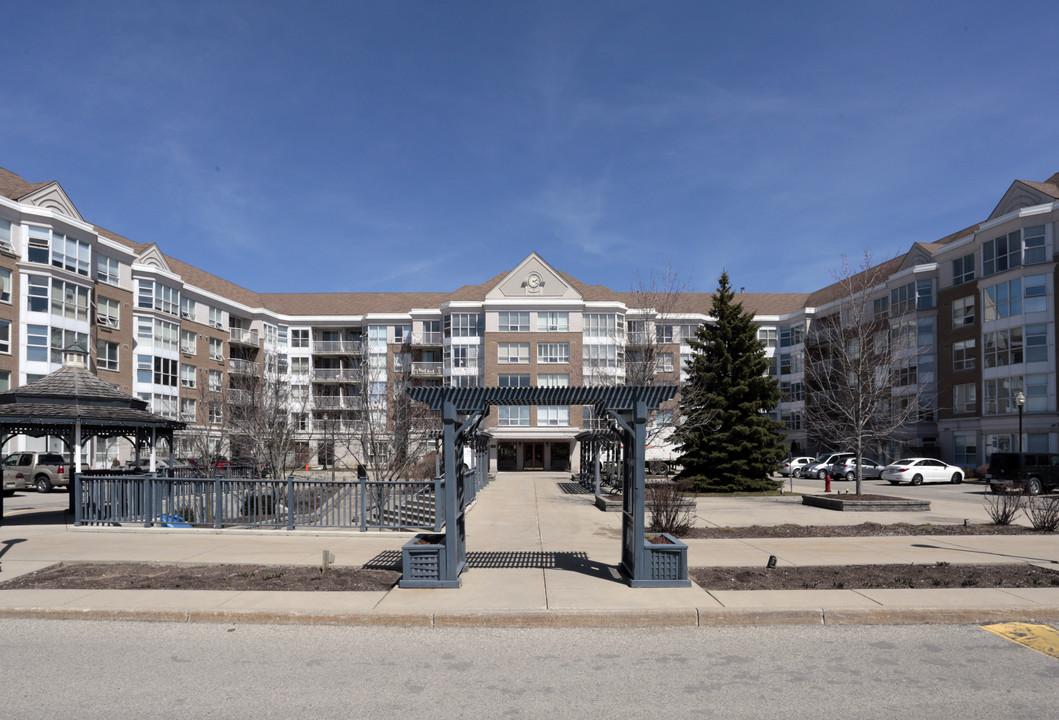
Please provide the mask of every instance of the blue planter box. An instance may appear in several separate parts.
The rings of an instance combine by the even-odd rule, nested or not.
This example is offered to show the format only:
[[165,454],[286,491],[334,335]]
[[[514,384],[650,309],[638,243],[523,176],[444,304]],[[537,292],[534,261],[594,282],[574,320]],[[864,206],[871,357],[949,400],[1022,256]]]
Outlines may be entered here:
[[402,588],[452,588],[460,586],[460,580],[447,580],[447,559],[445,551],[445,536],[441,534],[420,534],[402,546],[402,576],[398,586]]
[[[668,533],[649,533],[644,539],[644,557],[649,573],[649,579],[637,582],[634,586],[643,587],[691,587],[691,582],[688,576],[687,554],[688,546]],[[665,538],[668,542],[650,542],[652,536]]]

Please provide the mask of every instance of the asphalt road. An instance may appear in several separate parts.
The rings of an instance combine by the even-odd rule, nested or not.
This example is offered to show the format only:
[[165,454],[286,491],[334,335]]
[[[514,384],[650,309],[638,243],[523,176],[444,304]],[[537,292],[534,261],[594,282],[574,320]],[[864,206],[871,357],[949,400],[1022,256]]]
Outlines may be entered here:
[[66,717],[120,719],[150,717],[213,718],[585,718],[896,718],[1053,717],[1059,702],[1059,660],[1012,643],[977,626],[801,627],[609,630],[417,629],[1,620],[0,653],[7,666],[0,701],[5,718]]

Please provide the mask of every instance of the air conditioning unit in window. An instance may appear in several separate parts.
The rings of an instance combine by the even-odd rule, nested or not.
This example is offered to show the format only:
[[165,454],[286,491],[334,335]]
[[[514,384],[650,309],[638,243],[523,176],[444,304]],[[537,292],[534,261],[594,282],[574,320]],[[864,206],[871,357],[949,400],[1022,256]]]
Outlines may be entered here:
[[181,317],[185,319],[192,319],[192,313],[188,311],[182,309],[181,313]]
[[6,241],[0,241],[0,252],[15,255],[15,251],[11,243]]
[[118,320],[108,315],[97,314],[97,324],[104,327],[115,329],[118,327]]

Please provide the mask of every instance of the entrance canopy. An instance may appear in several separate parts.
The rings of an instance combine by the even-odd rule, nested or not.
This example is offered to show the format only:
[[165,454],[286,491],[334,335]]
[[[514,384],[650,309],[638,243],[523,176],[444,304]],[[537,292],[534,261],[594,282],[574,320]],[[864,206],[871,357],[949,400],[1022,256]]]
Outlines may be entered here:
[[[456,588],[461,585],[459,576],[466,567],[465,508],[468,496],[464,486],[467,479],[462,472],[463,449],[476,435],[491,405],[584,405],[594,407],[599,418],[609,416],[614,420],[615,430],[624,447],[623,489],[624,493],[622,547],[620,568],[633,587],[656,587],[662,584],[653,581],[645,548],[645,482],[644,461],[648,413],[677,395],[677,386],[655,386],[574,387],[554,388],[480,388],[412,387],[407,390],[412,398],[441,413],[444,426],[444,507],[438,507],[438,517],[445,518],[444,575],[434,587]],[[689,584],[685,567],[683,579],[677,585]]]

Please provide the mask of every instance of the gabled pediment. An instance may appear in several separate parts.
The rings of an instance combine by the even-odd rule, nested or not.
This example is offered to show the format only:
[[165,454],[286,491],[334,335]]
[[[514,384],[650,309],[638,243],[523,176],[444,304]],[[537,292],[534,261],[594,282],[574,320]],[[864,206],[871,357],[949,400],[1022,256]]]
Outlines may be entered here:
[[929,251],[923,247],[919,243],[915,243],[902,260],[899,267],[895,272],[900,272],[906,269],[921,265],[933,263],[934,259]]
[[485,295],[487,300],[527,298],[542,299],[582,299],[582,295],[536,253],[532,253]]
[[173,272],[167,262],[164,256],[155,243],[152,243],[142,252],[137,257],[135,264],[158,268],[167,272]]
[[1041,191],[1028,185],[1021,181],[1015,181],[1010,187],[989,217],[990,220],[1003,216],[1023,208],[1054,202],[1056,198],[1052,197]]
[[54,211],[83,222],[83,219],[72,202],[57,182],[52,182],[22,197],[19,201],[32,205]]

